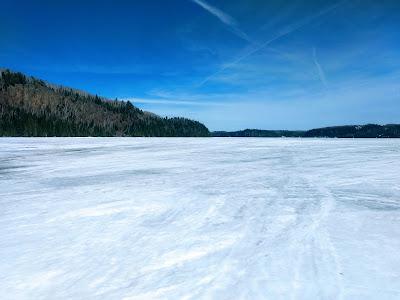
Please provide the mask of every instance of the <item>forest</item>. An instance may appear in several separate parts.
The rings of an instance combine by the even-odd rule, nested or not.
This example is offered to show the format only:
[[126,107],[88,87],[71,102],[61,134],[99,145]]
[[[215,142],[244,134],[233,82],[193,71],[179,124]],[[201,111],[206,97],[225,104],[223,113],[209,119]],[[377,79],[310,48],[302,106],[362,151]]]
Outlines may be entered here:
[[314,137],[327,138],[400,138],[400,125],[396,124],[379,125],[375,124],[368,124],[364,125],[354,125],[336,126],[312,129],[305,131],[275,130],[270,130],[248,129],[245,130],[228,132],[229,131],[218,131],[212,132],[212,136],[217,137],[299,137],[310,138]]
[[2,70],[0,75],[0,136],[32,136],[36,137],[45,136],[117,136],[158,137],[205,137],[210,135],[208,128],[199,122],[179,117],[161,117],[152,113],[143,111],[135,106],[129,101],[111,100],[74,89],[51,84],[39,79],[27,76],[19,72],[13,72],[9,70]]

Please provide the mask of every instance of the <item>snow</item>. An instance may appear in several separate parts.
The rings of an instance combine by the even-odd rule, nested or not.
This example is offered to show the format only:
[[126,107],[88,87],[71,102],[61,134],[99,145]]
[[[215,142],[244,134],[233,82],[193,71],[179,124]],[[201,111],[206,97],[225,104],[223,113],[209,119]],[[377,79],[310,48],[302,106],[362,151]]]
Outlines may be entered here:
[[215,138],[0,138],[0,299],[316,299],[400,299],[400,140],[378,139],[285,139]]

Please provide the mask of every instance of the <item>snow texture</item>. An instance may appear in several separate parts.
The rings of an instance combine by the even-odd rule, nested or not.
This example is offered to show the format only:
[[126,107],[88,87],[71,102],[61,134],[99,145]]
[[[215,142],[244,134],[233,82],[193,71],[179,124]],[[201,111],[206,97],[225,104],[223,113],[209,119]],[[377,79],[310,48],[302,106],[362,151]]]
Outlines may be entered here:
[[400,140],[203,138],[1,138],[0,143],[0,294],[1,300],[16,299],[305,299],[400,299]]

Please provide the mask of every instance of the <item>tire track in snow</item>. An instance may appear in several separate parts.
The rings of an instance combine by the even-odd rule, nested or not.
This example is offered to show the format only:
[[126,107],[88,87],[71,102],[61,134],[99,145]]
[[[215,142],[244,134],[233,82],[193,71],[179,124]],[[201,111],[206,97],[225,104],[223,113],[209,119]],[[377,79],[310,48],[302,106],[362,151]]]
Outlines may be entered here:
[[319,184],[315,185],[314,183],[317,178],[306,178],[308,184],[316,190],[321,195],[320,206],[320,210],[314,218],[308,232],[306,233],[305,238],[314,242],[310,243],[320,255],[311,255],[317,270],[319,278],[316,278],[319,283],[320,288],[327,286],[321,280],[326,280],[326,278],[330,278],[332,280],[332,284],[330,288],[320,290],[321,299],[343,299],[343,285],[341,276],[342,268],[335,248],[332,242],[325,224],[324,225],[335,206],[335,200],[328,188],[324,187],[321,183],[320,178],[318,178]]
[[[293,206],[296,220],[286,233],[289,251],[293,256],[293,273],[290,297],[293,300],[304,297],[304,279],[302,285],[302,273],[305,278],[304,272],[314,270],[313,279],[309,284],[317,284],[318,299],[343,299],[343,285],[341,276],[342,270],[338,255],[332,242],[325,224],[335,206],[335,200],[329,189],[325,187],[323,182],[320,177],[311,177],[307,175],[307,169],[304,169],[304,164],[296,160],[296,153],[291,151],[285,156],[291,158],[286,160],[287,173],[287,183],[283,188],[281,197],[281,201],[285,201],[288,207]],[[327,286],[323,281],[327,278],[333,283]],[[310,264],[316,268],[308,268]]]

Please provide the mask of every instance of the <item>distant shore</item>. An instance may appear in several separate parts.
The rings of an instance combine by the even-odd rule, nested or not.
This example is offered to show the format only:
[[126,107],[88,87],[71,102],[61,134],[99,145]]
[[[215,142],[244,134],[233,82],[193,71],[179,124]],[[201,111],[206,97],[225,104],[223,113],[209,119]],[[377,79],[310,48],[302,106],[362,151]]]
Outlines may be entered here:
[[390,124],[384,125],[368,124],[366,125],[352,125],[338,126],[319,128],[303,131],[277,130],[271,130],[249,129],[229,132],[227,131],[215,131],[210,134],[214,137],[301,137],[305,138],[305,137],[344,138],[400,138],[400,124]]

